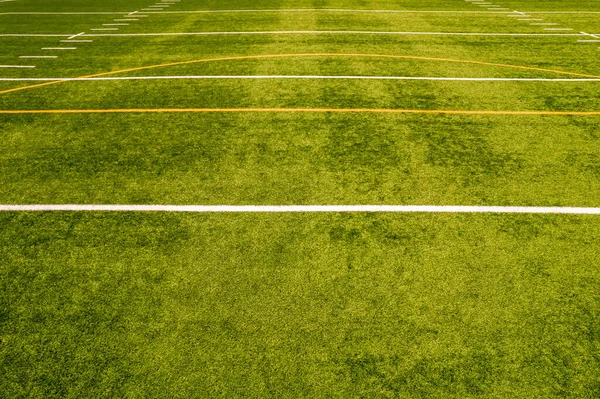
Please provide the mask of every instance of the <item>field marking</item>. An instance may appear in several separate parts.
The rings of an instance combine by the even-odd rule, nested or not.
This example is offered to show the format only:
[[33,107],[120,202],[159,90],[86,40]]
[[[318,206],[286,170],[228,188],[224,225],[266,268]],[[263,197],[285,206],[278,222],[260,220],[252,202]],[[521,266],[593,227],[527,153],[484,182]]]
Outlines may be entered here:
[[[122,73],[133,72],[150,69],[186,65],[201,63],[244,60],[265,59],[290,58],[323,57],[362,58],[405,59],[440,62],[448,62],[500,67],[550,73],[572,76],[583,78],[593,78],[598,79],[600,76],[541,68],[494,63],[479,61],[429,57],[404,55],[376,54],[314,53],[312,54],[285,54],[263,55],[235,56],[174,62],[169,63],[138,67],[83,76],[78,78],[88,78],[108,76]],[[14,88],[0,91],[0,95],[62,83],[65,80],[61,80]]]
[[69,34],[0,34],[0,37],[68,37],[71,35]]
[[[476,11],[458,10],[398,10],[348,9],[329,9],[325,8],[317,9],[305,8],[307,9],[252,9],[230,10],[191,10],[169,11],[155,11],[150,14],[185,14],[208,13],[283,13],[322,12],[345,13],[395,13],[408,14],[412,13],[417,14],[476,14],[505,15],[506,11],[484,11],[480,10]],[[123,15],[125,12],[1,12],[0,15]],[[530,14],[552,14],[556,15],[565,14],[590,15],[595,15],[600,14],[600,11],[583,11],[540,11],[518,12],[519,15]],[[136,15],[138,11],[126,14],[129,15]]]
[[44,47],[46,48],[41,48],[41,50],[75,50],[78,48],[74,47]]
[[23,81],[56,82],[60,81],[64,82],[81,81],[124,81],[147,80],[259,80],[342,80],[381,80],[438,81],[495,82],[600,82],[600,78],[508,78],[486,77],[430,77],[408,76],[349,76],[327,75],[168,75],[164,76],[132,76],[122,77],[58,78],[4,78],[0,77],[0,81],[17,82]]
[[350,113],[373,114],[418,114],[441,115],[478,115],[501,116],[600,116],[600,111],[522,111],[500,110],[442,110],[420,109],[388,109],[366,108],[152,108],[133,108],[129,109],[66,109],[44,110],[0,110],[0,114],[16,115],[39,114],[102,114],[151,113],[335,113],[346,114]]
[[33,204],[29,205],[0,205],[0,212],[46,212],[50,211],[73,212],[167,212],[190,213],[475,213],[498,214],[543,214],[600,215],[600,208],[570,207],[503,206],[463,206],[443,205],[439,206],[423,205],[242,205],[238,206],[228,205],[109,205],[91,204],[87,205],[79,204]]
[[[8,33],[0,34],[0,37],[150,37],[173,36],[220,36],[271,35],[379,35],[401,36],[403,35],[412,36],[460,36],[483,37],[576,37],[583,36],[579,33],[524,33],[480,32],[432,32],[418,31],[414,32],[410,31],[368,31],[346,30],[308,30],[304,31],[296,30],[291,31],[222,31],[200,32],[165,32],[143,33],[100,33],[71,35],[69,34],[50,34]],[[117,28],[95,28],[90,31],[105,31],[118,30]],[[563,28],[554,30],[573,30]]]
[[[475,32],[440,32],[412,31],[370,31],[348,30],[292,30],[288,31],[224,31],[190,32],[164,32],[142,33],[86,34],[85,37],[150,37],[173,36],[216,36],[220,35],[229,36],[260,35],[384,35],[399,36],[406,35],[410,36],[414,35],[419,36],[423,35],[430,36],[462,36],[485,37],[572,37],[582,36],[580,33],[529,33]],[[20,34],[11,34],[14,36]]]
[[92,40],[62,40],[59,42],[64,43],[90,43],[94,41]]
[[19,56],[19,58],[24,59],[54,59],[59,57],[57,56]]
[[122,15],[124,12],[4,12],[0,14],[1,15]]
[[85,34],[85,32],[81,32],[78,34],[73,35],[67,38],[70,40],[71,39],[74,39]]
[[0,65],[0,68],[35,68],[35,66],[19,65]]

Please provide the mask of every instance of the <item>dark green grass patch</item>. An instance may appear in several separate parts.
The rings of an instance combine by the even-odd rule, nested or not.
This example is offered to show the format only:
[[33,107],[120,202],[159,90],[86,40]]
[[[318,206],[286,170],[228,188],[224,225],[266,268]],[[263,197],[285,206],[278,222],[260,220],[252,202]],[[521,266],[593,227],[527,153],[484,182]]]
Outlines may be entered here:
[[0,215],[1,264],[0,367],[3,376],[0,387],[6,397],[265,397],[594,398],[598,394],[600,319],[599,275],[596,261],[600,236],[595,218],[546,216],[238,215],[201,216],[49,213]]
[[350,204],[373,203],[399,204],[530,205],[598,206],[599,193],[597,118],[506,116],[417,116],[371,115],[174,114],[114,115],[3,116],[0,195],[5,203],[167,203],[190,204]]

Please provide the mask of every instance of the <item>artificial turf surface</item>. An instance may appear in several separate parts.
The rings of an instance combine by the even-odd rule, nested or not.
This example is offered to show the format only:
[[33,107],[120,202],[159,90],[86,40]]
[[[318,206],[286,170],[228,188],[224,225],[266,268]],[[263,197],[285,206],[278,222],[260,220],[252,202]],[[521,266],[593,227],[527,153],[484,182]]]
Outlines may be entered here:
[[[600,220],[593,216],[522,215],[280,214],[48,213],[0,212],[0,398],[108,397],[513,398],[600,398]],[[298,114],[149,114],[127,113],[95,115],[0,115],[0,204],[212,204],[216,205],[363,204],[575,206],[600,207],[600,116]],[[324,30],[501,33],[552,33],[540,27],[464,1],[180,1],[167,11],[315,8],[413,10],[417,13],[358,13],[335,11],[240,13],[152,13],[114,31],[101,32],[52,60],[18,59],[22,55],[56,54],[40,48],[66,46],[62,40],[152,4],[140,1],[18,1],[0,3],[0,34],[57,34],[61,37],[0,36],[0,65],[35,64],[35,69],[0,69],[0,77],[73,77],[165,63],[236,56],[311,53],[382,54],[475,61],[598,75],[598,44],[576,42],[589,36],[476,36],[337,34],[272,34],[256,36],[105,36],[115,33]],[[67,82],[0,95],[0,110],[225,107],[600,111],[599,82],[477,82],[301,80],[154,80],[140,81]],[[121,73],[114,76],[209,75],[335,75],[542,78],[571,77],[551,72],[437,60],[317,56],[209,62]],[[579,32],[600,33],[599,2],[538,1],[497,3]],[[112,14],[29,15],[21,12],[116,12]],[[1,81],[0,91],[37,83]]]

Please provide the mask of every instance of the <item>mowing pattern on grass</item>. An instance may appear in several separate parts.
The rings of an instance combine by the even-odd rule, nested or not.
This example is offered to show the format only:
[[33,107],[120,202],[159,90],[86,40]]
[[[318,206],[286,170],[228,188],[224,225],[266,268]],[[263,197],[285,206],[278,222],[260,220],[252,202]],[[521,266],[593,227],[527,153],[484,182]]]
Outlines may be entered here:
[[[126,1],[0,0],[0,376],[0,396],[10,398],[108,397],[397,398],[598,398],[600,394],[600,227],[598,216],[579,214],[506,214],[512,212],[597,213],[600,208],[600,114],[598,48],[600,2],[530,1],[396,0],[200,0]],[[384,213],[390,209],[454,213]],[[211,211],[199,214],[163,212],[171,209]],[[289,208],[296,205],[333,205],[341,208]],[[169,77],[224,77],[217,79],[163,79]],[[152,213],[126,212],[123,204]],[[481,210],[506,213],[462,214]],[[57,78],[39,84],[28,79]]]

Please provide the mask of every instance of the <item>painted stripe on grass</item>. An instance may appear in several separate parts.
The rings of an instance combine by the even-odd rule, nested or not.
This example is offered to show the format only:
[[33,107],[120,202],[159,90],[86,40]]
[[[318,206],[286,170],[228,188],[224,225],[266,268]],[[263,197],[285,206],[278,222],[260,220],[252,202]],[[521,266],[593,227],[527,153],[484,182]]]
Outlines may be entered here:
[[409,14],[495,14],[503,14],[506,12],[500,11],[496,12],[492,11],[479,11],[457,10],[401,10],[369,9],[353,9],[331,8],[297,8],[293,9],[240,9],[218,10],[186,10],[172,11],[152,12],[158,14],[190,14],[223,13],[316,13],[320,12],[343,13],[382,13],[386,14],[390,13]]
[[[174,36],[217,36],[221,35],[228,36],[261,35],[364,35],[417,36],[462,36],[485,37],[570,37],[583,36],[579,33],[513,33],[491,32],[430,32],[376,31],[338,30],[309,30],[305,31],[224,31],[202,32],[165,32],[143,33],[95,33],[82,35],[80,37],[151,37]],[[62,34],[50,34],[6,33],[0,35],[0,37],[78,37],[80,35]],[[113,31],[118,30],[117,28],[95,28],[90,31]]]
[[[208,13],[281,13],[324,12],[347,13],[382,13],[423,14],[495,14],[504,15],[505,11],[484,11],[480,10],[476,11],[458,10],[384,10],[362,9],[332,9],[322,8],[320,9],[308,8],[306,9],[253,9],[231,10],[191,10],[169,11],[158,11],[150,13],[152,14],[185,14]],[[93,11],[89,12],[2,12],[0,15],[123,15],[125,12],[98,12]],[[582,10],[580,11],[537,11],[519,12],[519,14],[553,14],[558,15],[562,14],[593,15],[600,14],[600,11],[588,11]],[[128,14],[133,15],[138,11]]]
[[141,76],[119,77],[64,78],[0,78],[0,81],[18,82],[23,81],[41,82],[64,81],[125,81],[148,80],[387,80],[432,81],[501,82],[600,82],[600,78],[505,78],[485,77],[481,78],[475,77],[424,77],[402,76],[327,76],[305,75],[194,75],[187,75],[183,76]]
[[44,110],[0,110],[0,114],[107,114],[130,113],[352,113],[375,114],[419,114],[442,115],[485,115],[508,116],[600,116],[600,111],[544,111],[490,110],[442,110],[420,109],[387,109],[365,108],[151,108],[131,108],[127,109],[66,109]]
[[370,31],[348,30],[295,30],[293,31],[223,31],[201,32],[165,32],[143,33],[102,33],[86,34],[85,37],[150,37],[173,36],[214,36],[223,35],[227,36],[246,35],[376,35],[419,36],[423,35],[428,36],[455,36],[494,37],[498,36],[503,37],[562,37],[583,36],[579,33],[513,33],[491,32],[421,32],[399,31]]
[[481,213],[504,214],[561,214],[584,215],[600,215],[600,208],[564,207],[496,206],[455,206],[401,205],[244,205],[240,206],[222,205],[83,205],[69,204],[61,205],[46,204],[42,205],[0,205],[0,212],[36,212],[57,211],[80,212],[160,212],[215,213],[366,213]]
[[57,56],[19,56],[19,58],[24,59],[55,59],[59,57]]
[[[600,76],[534,67],[495,63],[471,60],[464,60],[406,55],[378,54],[327,53],[310,53],[306,54],[272,54],[254,55],[234,56],[173,62],[161,64],[131,68],[83,76],[79,78],[87,78],[100,77],[124,73],[141,71],[151,69],[214,62],[223,62],[247,60],[255,60],[285,58],[330,57],[353,58],[374,58],[404,60],[406,59],[426,61],[459,63],[490,66],[541,72],[547,72],[562,75],[575,76],[579,78],[591,78],[598,79]],[[42,83],[0,91],[0,95],[26,90],[34,89],[64,82],[63,80],[60,81],[48,82]]]
[[25,65],[0,65],[0,68],[26,68],[24,69],[31,68],[35,68],[35,66]]

